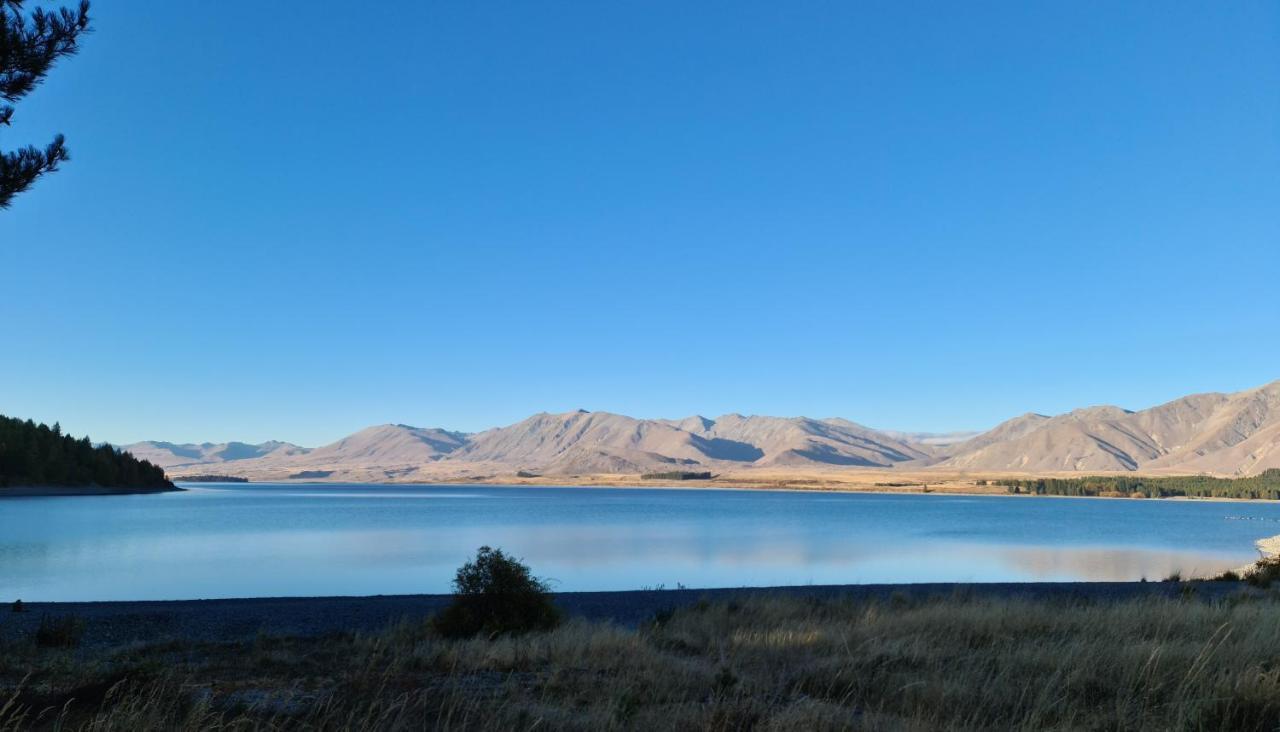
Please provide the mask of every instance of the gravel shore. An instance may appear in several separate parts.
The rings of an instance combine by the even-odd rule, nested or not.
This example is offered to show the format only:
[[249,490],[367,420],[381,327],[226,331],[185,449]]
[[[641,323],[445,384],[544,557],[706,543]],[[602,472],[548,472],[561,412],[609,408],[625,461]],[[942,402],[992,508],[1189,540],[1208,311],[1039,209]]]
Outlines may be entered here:
[[[358,631],[376,631],[400,620],[424,618],[448,604],[449,595],[391,595],[363,597],[256,598],[172,601],[26,603],[21,613],[0,607],[0,639],[22,638],[34,632],[42,617],[76,616],[85,620],[84,646],[98,646],[177,639],[202,642],[230,642],[266,635],[309,636]],[[569,615],[634,627],[662,610],[692,604],[702,599],[721,600],[764,595],[887,600],[895,596],[918,600],[960,594],[973,597],[1082,600],[1111,602],[1151,596],[1176,597],[1180,592],[1180,584],[1164,582],[1113,583],[1031,583],[852,585],[717,589],[693,589],[557,593],[554,600]],[[1243,584],[1231,582],[1197,582],[1195,597],[1212,600],[1243,591]]]

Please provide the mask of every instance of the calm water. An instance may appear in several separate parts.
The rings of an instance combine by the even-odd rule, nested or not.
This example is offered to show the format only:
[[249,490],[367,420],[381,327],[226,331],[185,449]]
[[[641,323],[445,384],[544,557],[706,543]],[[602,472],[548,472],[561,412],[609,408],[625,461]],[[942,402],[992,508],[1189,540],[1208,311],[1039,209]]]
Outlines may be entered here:
[[1280,533],[1280,504],[991,497],[966,497],[642,489],[230,484],[191,486],[189,492],[157,495],[14,499],[0,500],[0,600],[178,599],[247,596],[392,594],[448,591],[452,573],[480,544],[493,544],[522,557],[560,590],[634,589],[656,585],[702,587],[941,581],[1129,580],[1236,567],[1255,559],[1254,540]]

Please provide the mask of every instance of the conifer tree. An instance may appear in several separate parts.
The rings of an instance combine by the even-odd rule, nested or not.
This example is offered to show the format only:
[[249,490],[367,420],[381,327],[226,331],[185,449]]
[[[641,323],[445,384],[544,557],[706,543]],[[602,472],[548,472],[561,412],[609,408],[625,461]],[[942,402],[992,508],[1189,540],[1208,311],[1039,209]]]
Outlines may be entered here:
[[[24,8],[25,0],[0,0],[0,127],[9,126],[14,113],[13,105],[38,86],[58,59],[77,53],[80,37],[89,30],[89,1],[81,0],[77,9],[61,8],[53,12],[38,8],[28,11]],[[55,171],[59,164],[70,159],[63,136],[58,133],[51,142],[42,148],[30,145],[9,152],[0,150],[0,209],[7,208],[14,196],[30,187],[40,176]]]

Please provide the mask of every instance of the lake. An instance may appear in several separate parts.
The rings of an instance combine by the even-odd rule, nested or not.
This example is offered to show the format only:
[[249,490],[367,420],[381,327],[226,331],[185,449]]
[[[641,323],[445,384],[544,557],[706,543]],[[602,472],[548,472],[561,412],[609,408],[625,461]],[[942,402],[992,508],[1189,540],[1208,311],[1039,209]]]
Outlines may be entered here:
[[14,498],[0,500],[0,600],[43,601],[447,593],[455,569],[485,543],[520,556],[560,591],[862,583],[1113,580],[1161,579],[1172,572],[1217,572],[1256,560],[1255,540],[1280,533],[1280,504],[991,496],[893,495],[719,490],[301,484],[191,484],[186,492],[129,496]]

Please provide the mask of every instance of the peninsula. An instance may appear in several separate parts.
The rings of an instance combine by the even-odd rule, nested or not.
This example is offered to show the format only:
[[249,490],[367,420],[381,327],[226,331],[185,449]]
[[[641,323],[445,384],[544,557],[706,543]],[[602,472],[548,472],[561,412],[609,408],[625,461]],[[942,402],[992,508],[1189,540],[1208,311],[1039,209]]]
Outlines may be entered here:
[[89,495],[127,493],[148,493],[179,490],[166,476],[164,469],[107,444],[94,445],[89,437],[77,438],[64,434],[59,424],[53,426],[0,416],[0,496]]

